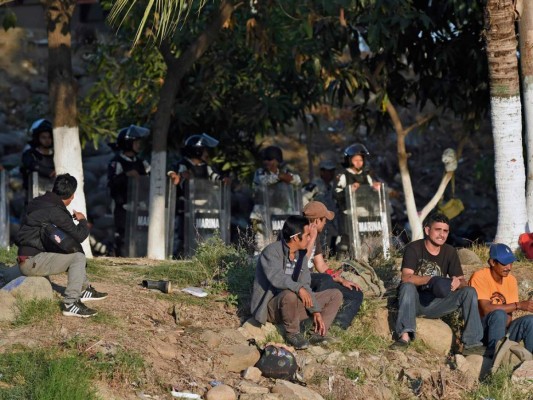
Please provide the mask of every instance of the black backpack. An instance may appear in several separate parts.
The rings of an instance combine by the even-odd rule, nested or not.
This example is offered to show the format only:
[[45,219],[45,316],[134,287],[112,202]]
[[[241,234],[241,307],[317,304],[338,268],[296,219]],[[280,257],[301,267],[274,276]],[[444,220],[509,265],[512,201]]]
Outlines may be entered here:
[[263,349],[256,343],[255,339],[249,339],[248,341],[250,345],[255,345],[261,354],[259,359],[255,365],[255,367],[259,369],[264,377],[287,380],[293,382],[298,383],[304,386],[306,384],[299,379],[297,373],[299,368],[294,354],[285,347],[272,344],[267,344]]
[[53,224],[49,223],[44,223],[41,227],[40,234],[42,245],[47,252],[69,254],[79,252],[83,253],[83,249],[80,243],[75,240],[68,234]]

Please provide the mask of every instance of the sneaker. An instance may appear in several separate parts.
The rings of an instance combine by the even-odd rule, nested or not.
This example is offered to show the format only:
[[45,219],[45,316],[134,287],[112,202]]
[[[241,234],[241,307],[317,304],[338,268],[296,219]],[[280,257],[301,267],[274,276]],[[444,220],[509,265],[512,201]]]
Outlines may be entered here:
[[323,336],[319,334],[315,333],[312,333],[309,337],[309,343],[313,345],[327,345],[331,343],[333,343],[336,341],[331,337],[327,336]]
[[96,291],[92,286],[88,286],[82,293],[80,299],[81,302],[85,303],[85,302],[102,300],[106,298],[107,298],[108,294]]
[[389,349],[394,350],[405,350],[410,345],[410,341],[406,340],[400,338],[400,339],[397,340],[389,346]]
[[61,308],[64,316],[71,316],[83,318],[86,318],[97,315],[97,311],[91,309],[87,307],[79,300],[70,304],[62,303]]
[[302,333],[298,332],[299,333],[292,333],[294,334],[287,333],[285,339],[286,342],[297,350],[301,350],[306,349],[309,347],[309,343],[305,338]]

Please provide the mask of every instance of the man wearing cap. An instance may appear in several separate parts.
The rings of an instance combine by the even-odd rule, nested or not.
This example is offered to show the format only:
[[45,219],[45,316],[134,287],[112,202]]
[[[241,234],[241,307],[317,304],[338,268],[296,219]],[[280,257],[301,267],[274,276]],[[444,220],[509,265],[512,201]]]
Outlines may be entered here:
[[323,231],[327,220],[332,221],[335,215],[334,212],[330,211],[323,203],[316,201],[311,201],[304,207],[303,212],[304,216],[309,219],[311,237],[307,249],[307,254],[309,261],[308,266],[310,270],[314,266],[318,273],[311,273],[311,289],[315,292],[320,292],[330,289],[337,289],[343,294],[343,304],[335,318],[334,323],[343,329],[348,329],[359,310],[363,300],[363,294],[360,287],[355,283],[342,278],[339,274],[335,274],[328,266],[323,256],[322,247],[319,238],[320,233]]
[[464,326],[461,340],[463,344],[463,354],[481,354],[486,350],[482,344],[483,331],[477,305],[477,298],[476,291],[472,288],[467,286],[462,268],[456,250],[446,243],[449,232],[449,219],[441,213],[433,213],[428,216],[424,222],[424,228],[425,238],[411,242],[405,249],[401,269],[401,283],[398,296],[398,312],[395,329],[398,339],[392,344],[391,349],[398,349],[407,347],[415,336],[416,328],[416,316],[422,316],[429,318],[439,318],[460,309],[464,322]]
[[[320,176],[316,178],[310,183],[306,184],[303,188],[302,198],[304,206],[310,201],[318,201],[324,204],[330,210],[334,211],[337,216],[337,204],[334,196],[336,181],[335,177],[336,163],[332,160],[327,159],[321,161],[319,164]],[[338,234],[338,217],[328,221],[327,219],[323,237],[326,250],[330,255],[336,253],[336,241]]]
[[527,300],[519,301],[517,280],[511,273],[513,262],[517,260],[509,247],[504,244],[496,243],[490,247],[488,263],[488,267],[475,272],[470,279],[469,285],[476,289],[478,296],[478,304],[484,330],[484,340],[487,345],[486,355],[492,356],[498,341],[508,332],[510,339],[517,342],[524,341],[524,346],[528,351],[533,352],[533,315],[527,315],[513,320],[512,315],[514,311],[522,311],[533,312],[533,300]]

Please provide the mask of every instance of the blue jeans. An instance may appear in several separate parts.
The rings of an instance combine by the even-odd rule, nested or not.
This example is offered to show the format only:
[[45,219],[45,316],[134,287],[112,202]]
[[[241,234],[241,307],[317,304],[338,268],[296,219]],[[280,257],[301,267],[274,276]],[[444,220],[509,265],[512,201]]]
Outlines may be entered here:
[[399,306],[397,319],[395,327],[395,331],[399,337],[407,331],[413,339],[415,337],[416,325],[416,317],[421,316],[432,319],[436,319],[451,313],[460,308],[464,322],[464,328],[461,340],[467,347],[480,345],[483,335],[483,329],[479,315],[477,294],[474,288],[470,287],[466,287],[453,291],[445,298],[436,298],[428,292],[419,292],[416,286],[411,283],[402,283],[399,288]]
[[[498,341],[504,337],[506,333],[507,315],[504,310],[496,310],[486,315],[483,319],[482,322],[484,330],[484,339],[487,345],[487,350],[493,352]],[[508,331],[510,339],[517,342],[524,341],[524,346],[528,351],[533,352],[533,315],[526,315],[511,322]]]

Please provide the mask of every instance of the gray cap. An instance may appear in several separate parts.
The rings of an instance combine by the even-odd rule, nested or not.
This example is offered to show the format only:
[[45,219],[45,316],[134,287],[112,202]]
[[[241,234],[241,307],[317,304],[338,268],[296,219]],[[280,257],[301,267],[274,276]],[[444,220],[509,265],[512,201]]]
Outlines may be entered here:
[[323,160],[319,163],[319,167],[320,169],[331,170],[336,169],[336,164],[334,161],[327,159],[328,160]]

